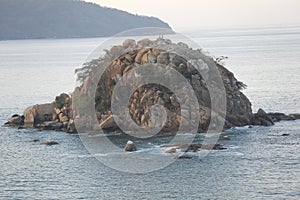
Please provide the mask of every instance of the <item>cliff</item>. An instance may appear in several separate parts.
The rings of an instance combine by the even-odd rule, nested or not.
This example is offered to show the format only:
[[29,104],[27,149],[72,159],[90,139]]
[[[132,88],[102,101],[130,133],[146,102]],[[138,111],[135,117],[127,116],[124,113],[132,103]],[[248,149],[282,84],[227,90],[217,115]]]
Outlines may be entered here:
[[152,27],[157,27],[171,29],[168,24],[158,19],[158,18],[134,15],[123,11],[99,6],[99,5],[76,0],[0,0],[0,40],[23,39],[57,38],[75,38],[98,37],[104,37],[111,36],[120,32],[135,28]]

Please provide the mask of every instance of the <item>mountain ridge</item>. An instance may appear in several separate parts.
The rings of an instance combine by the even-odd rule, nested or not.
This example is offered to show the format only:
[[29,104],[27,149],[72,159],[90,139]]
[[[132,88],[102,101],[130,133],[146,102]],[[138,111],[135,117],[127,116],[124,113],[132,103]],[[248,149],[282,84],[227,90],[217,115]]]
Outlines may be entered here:
[[79,0],[0,0],[0,40],[27,39],[50,39],[73,38],[106,37],[131,29],[147,27],[156,27],[170,29],[172,28],[166,23],[157,18],[142,16],[131,14],[125,11],[121,11],[116,9],[104,7],[94,3],[86,2]]

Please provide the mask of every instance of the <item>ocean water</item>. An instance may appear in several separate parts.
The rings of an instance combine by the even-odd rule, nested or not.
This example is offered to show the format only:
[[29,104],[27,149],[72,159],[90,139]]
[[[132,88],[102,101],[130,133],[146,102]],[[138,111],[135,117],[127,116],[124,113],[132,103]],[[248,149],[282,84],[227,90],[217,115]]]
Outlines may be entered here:
[[[203,158],[194,157],[186,160],[178,160],[164,169],[145,174],[132,174],[114,170],[100,163],[87,151],[78,136],[52,131],[22,130],[0,126],[0,199],[129,199],[290,199],[300,199],[300,121],[279,122],[273,127],[235,128],[221,134],[230,136],[231,140],[220,142],[229,149],[222,151],[213,151]],[[186,33],[213,56],[227,56],[226,65],[239,79],[248,85],[244,92],[252,102],[254,111],[261,107],[268,111],[279,111],[289,113],[300,113],[300,26],[276,27],[202,30]],[[58,93],[72,91],[75,85],[74,70],[82,65],[93,50],[103,42],[106,38],[93,38],[89,39],[0,41],[0,124],[4,124],[6,120],[11,114],[23,112],[24,108],[33,104],[51,102]],[[145,151],[155,147],[168,139],[156,139],[149,142],[148,146],[139,148]],[[48,139],[55,140],[61,144],[54,146],[46,146],[41,144]],[[30,142],[38,138],[41,142]],[[287,137],[280,136],[285,133],[289,133]]]

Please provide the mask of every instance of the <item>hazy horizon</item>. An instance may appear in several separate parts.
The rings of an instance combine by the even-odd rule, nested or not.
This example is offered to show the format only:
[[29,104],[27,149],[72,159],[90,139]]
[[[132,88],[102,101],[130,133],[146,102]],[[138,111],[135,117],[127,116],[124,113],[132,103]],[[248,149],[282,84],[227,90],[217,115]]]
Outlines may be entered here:
[[86,1],[96,3],[102,6],[114,8],[126,11],[135,14],[157,17],[168,23],[173,29],[178,30],[223,27],[250,26],[279,25],[296,25],[300,24],[300,12],[298,11],[300,7],[300,1],[294,0],[279,0],[275,1],[271,0],[245,0],[241,1],[237,0],[225,0],[221,1],[215,0],[206,1],[202,0],[193,0],[177,1],[177,2],[169,0],[160,1],[156,0],[147,1],[133,0],[126,1],[112,0],[84,0]]

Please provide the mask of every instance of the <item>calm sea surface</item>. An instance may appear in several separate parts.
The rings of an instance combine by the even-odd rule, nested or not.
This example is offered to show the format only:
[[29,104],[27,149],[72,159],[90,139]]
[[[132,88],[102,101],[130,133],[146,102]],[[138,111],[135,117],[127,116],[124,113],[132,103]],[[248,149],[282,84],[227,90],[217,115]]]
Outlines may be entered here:
[[[281,122],[272,127],[239,128],[226,131],[224,135],[230,136],[231,141],[221,141],[228,150],[210,152],[203,160],[197,157],[187,160],[179,160],[164,169],[146,174],[132,174],[116,171],[100,163],[88,153],[78,136],[52,131],[21,130],[0,126],[0,199],[113,199],[276,199],[300,199],[300,120],[291,122]],[[228,56],[229,59],[225,61],[228,68],[235,74],[237,78],[247,84],[248,88],[244,91],[253,104],[253,111],[261,107],[268,111],[279,111],[289,113],[300,113],[300,27],[270,27],[245,29],[202,30],[187,34],[202,47],[215,56]],[[82,65],[93,50],[103,42],[104,38],[92,39],[0,41],[0,124],[4,124],[6,120],[11,114],[23,112],[24,108],[33,104],[51,102],[60,92],[71,92],[75,85],[74,70]],[[58,146],[46,146],[41,143],[48,139],[60,142]],[[157,139],[148,144],[158,145]],[[289,137],[282,137],[282,133],[289,133]],[[41,142],[29,142],[38,138]]]

